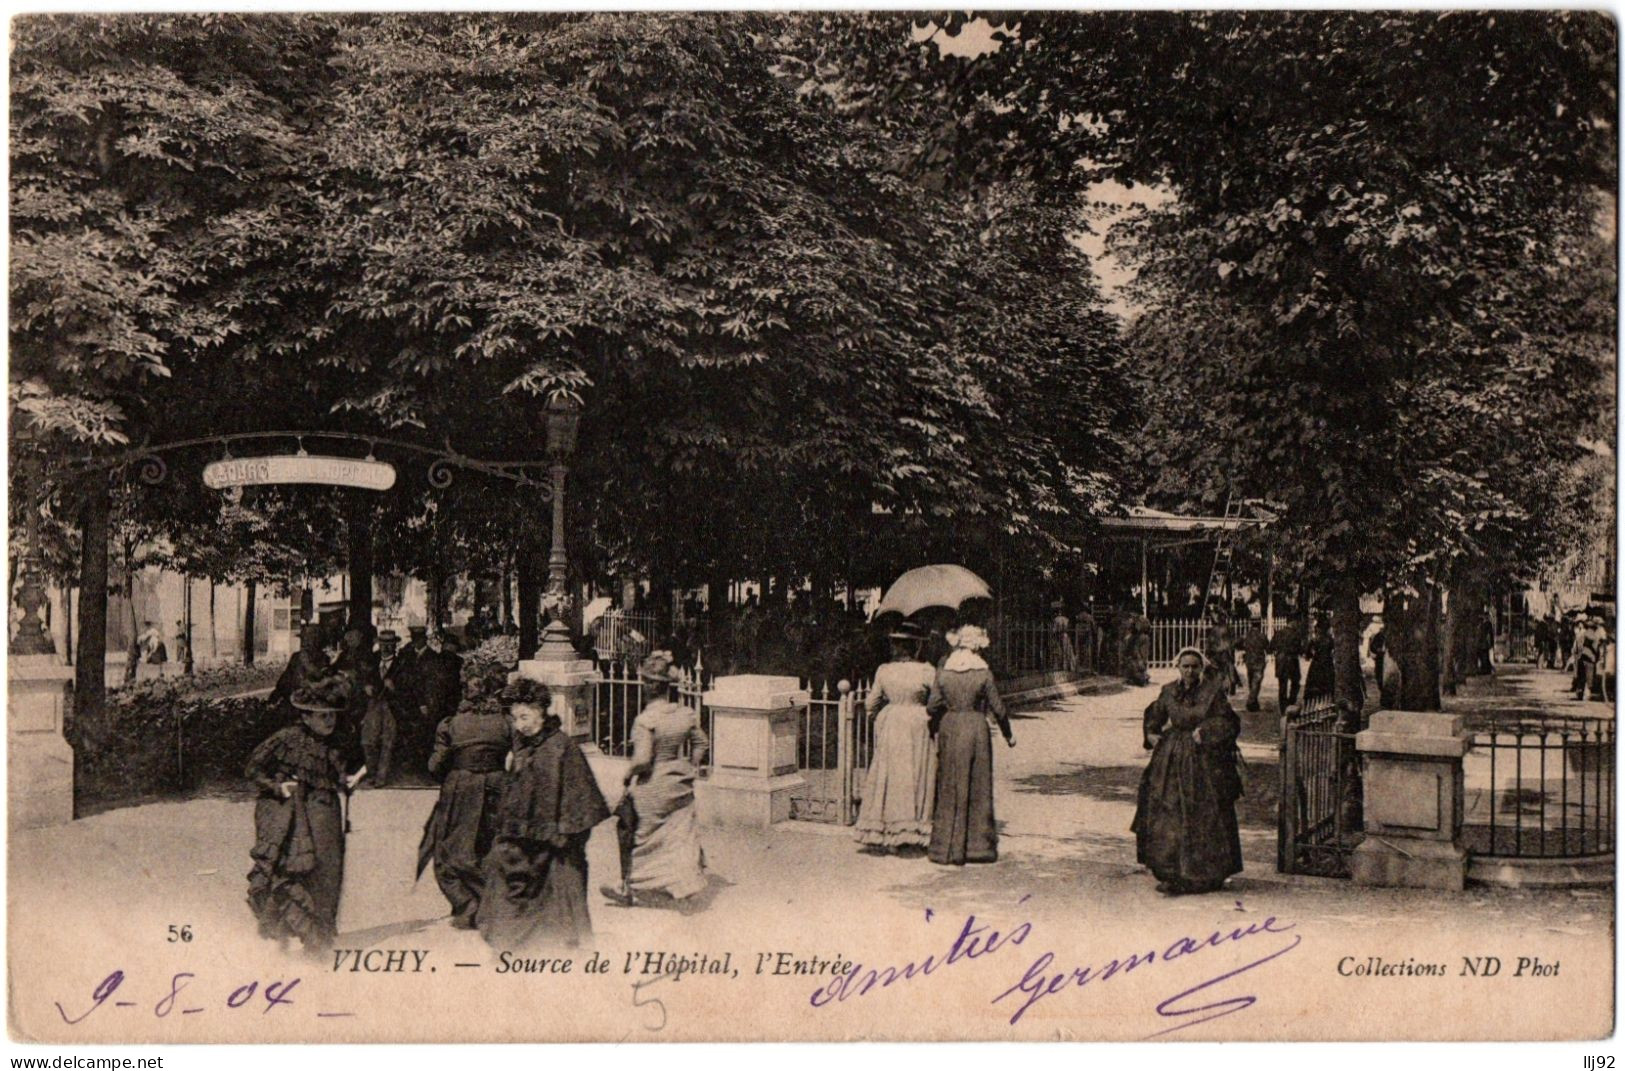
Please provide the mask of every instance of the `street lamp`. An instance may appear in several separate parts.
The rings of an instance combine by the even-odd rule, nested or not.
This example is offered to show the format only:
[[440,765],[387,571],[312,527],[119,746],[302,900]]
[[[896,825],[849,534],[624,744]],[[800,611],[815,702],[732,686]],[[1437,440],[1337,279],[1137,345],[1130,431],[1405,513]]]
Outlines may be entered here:
[[566,619],[569,611],[568,580],[568,560],[565,545],[564,519],[568,462],[575,449],[582,405],[579,399],[567,392],[556,392],[550,397],[545,409],[546,446],[551,463],[550,472],[552,491],[552,531],[548,565],[548,581],[543,603],[549,617],[535,659],[541,662],[574,662],[577,656]]

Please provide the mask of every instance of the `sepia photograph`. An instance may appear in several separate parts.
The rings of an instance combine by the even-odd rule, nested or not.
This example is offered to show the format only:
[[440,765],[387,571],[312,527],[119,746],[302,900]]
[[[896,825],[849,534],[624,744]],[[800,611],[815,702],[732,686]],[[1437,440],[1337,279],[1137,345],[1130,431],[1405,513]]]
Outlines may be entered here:
[[9,22],[7,1030],[14,1054],[203,1043],[1604,1041],[1616,1030],[1618,21],[1607,11],[1477,10],[96,12],[16,15]]

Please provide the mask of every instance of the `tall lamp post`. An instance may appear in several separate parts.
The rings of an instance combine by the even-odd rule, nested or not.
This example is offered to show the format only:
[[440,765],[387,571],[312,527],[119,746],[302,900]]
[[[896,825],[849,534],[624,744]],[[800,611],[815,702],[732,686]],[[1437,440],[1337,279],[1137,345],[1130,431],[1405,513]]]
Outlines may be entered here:
[[13,414],[13,458],[18,460],[25,514],[26,549],[20,562],[16,603],[22,613],[17,634],[8,644],[7,676],[8,826],[11,830],[63,824],[73,819],[75,755],[64,734],[73,668],[61,663],[40,611],[47,605],[39,520],[43,484],[41,466],[29,428]]
[[542,603],[549,617],[535,660],[546,663],[575,662],[578,658],[567,620],[570,603],[568,591],[568,560],[565,542],[566,483],[569,459],[574,453],[581,414],[581,402],[572,395],[561,392],[550,397],[545,410],[546,447],[551,462],[550,471],[552,491],[552,526],[547,585]]

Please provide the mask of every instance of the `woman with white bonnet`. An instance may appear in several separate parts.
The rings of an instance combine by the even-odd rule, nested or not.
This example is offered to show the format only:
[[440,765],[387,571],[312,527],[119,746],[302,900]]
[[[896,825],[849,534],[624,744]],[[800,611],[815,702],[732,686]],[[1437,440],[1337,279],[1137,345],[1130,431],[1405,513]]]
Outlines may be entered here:
[[988,633],[977,625],[964,625],[946,636],[952,649],[937,671],[927,706],[934,712],[943,711],[938,732],[938,777],[929,856],[932,862],[947,865],[997,861],[997,830],[994,816],[991,724],[996,723],[1009,747],[1016,743],[988,664],[978,652],[989,645]]
[[1224,694],[1229,680],[1222,675],[1203,673],[1209,664],[1202,651],[1186,646],[1175,658],[1180,678],[1166,685],[1144,713],[1144,747],[1153,753],[1139,785],[1137,812],[1130,828],[1136,835],[1138,861],[1147,866],[1158,880],[1158,891],[1171,896],[1219,890],[1227,878],[1243,869],[1235,802],[1241,793],[1236,741],[1241,723]]

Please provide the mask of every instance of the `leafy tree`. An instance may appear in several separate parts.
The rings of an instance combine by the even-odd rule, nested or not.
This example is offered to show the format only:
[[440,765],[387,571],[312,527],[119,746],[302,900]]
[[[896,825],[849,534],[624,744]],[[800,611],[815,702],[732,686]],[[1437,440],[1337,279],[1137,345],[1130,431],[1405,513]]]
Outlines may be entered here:
[[[988,14],[992,50],[969,59],[936,54],[937,44],[878,33],[870,22],[830,22],[819,54],[851,97],[874,114],[896,108],[933,132],[902,165],[949,187],[993,175],[1035,180],[1054,198],[1078,197],[1099,182],[1154,183],[1172,195],[1138,209],[1114,230],[1114,250],[1135,269],[1141,314],[1133,340],[1153,403],[1143,459],[1153,492],[1212,508],[1229,492],[1272,502],[1281,554],[1304,561],[1307,581],[1329,595],[1339,636],[1339,693],[1357,690],[1358,595],[1387,588],[1397,617],[1408,613],[1404,592],[1428,602],[1457,559],[1482,561],[1499,536],[1541,540],[1543,490],[1478,461],[1498,446],[1514,413],[1528,454],[1561,469],[1578,426],[1571,390],[1595,374],[1595,336],[1587,356],[1536,346],[1561,309],[1549,276],[1596,227],[1595,191],[1615,185],[1615,45],[1612,24],[1597,15],[1554,13],[1219,13]],[[1437,705],[1436,678],[1411,671],[1405,706]],[[1396,656],[1407,667],[1410,628],[1391,633]],[[944,17],[939,32],[958,32],[971,16]],[[1431,647],[1431,612],[1415,637]]]

